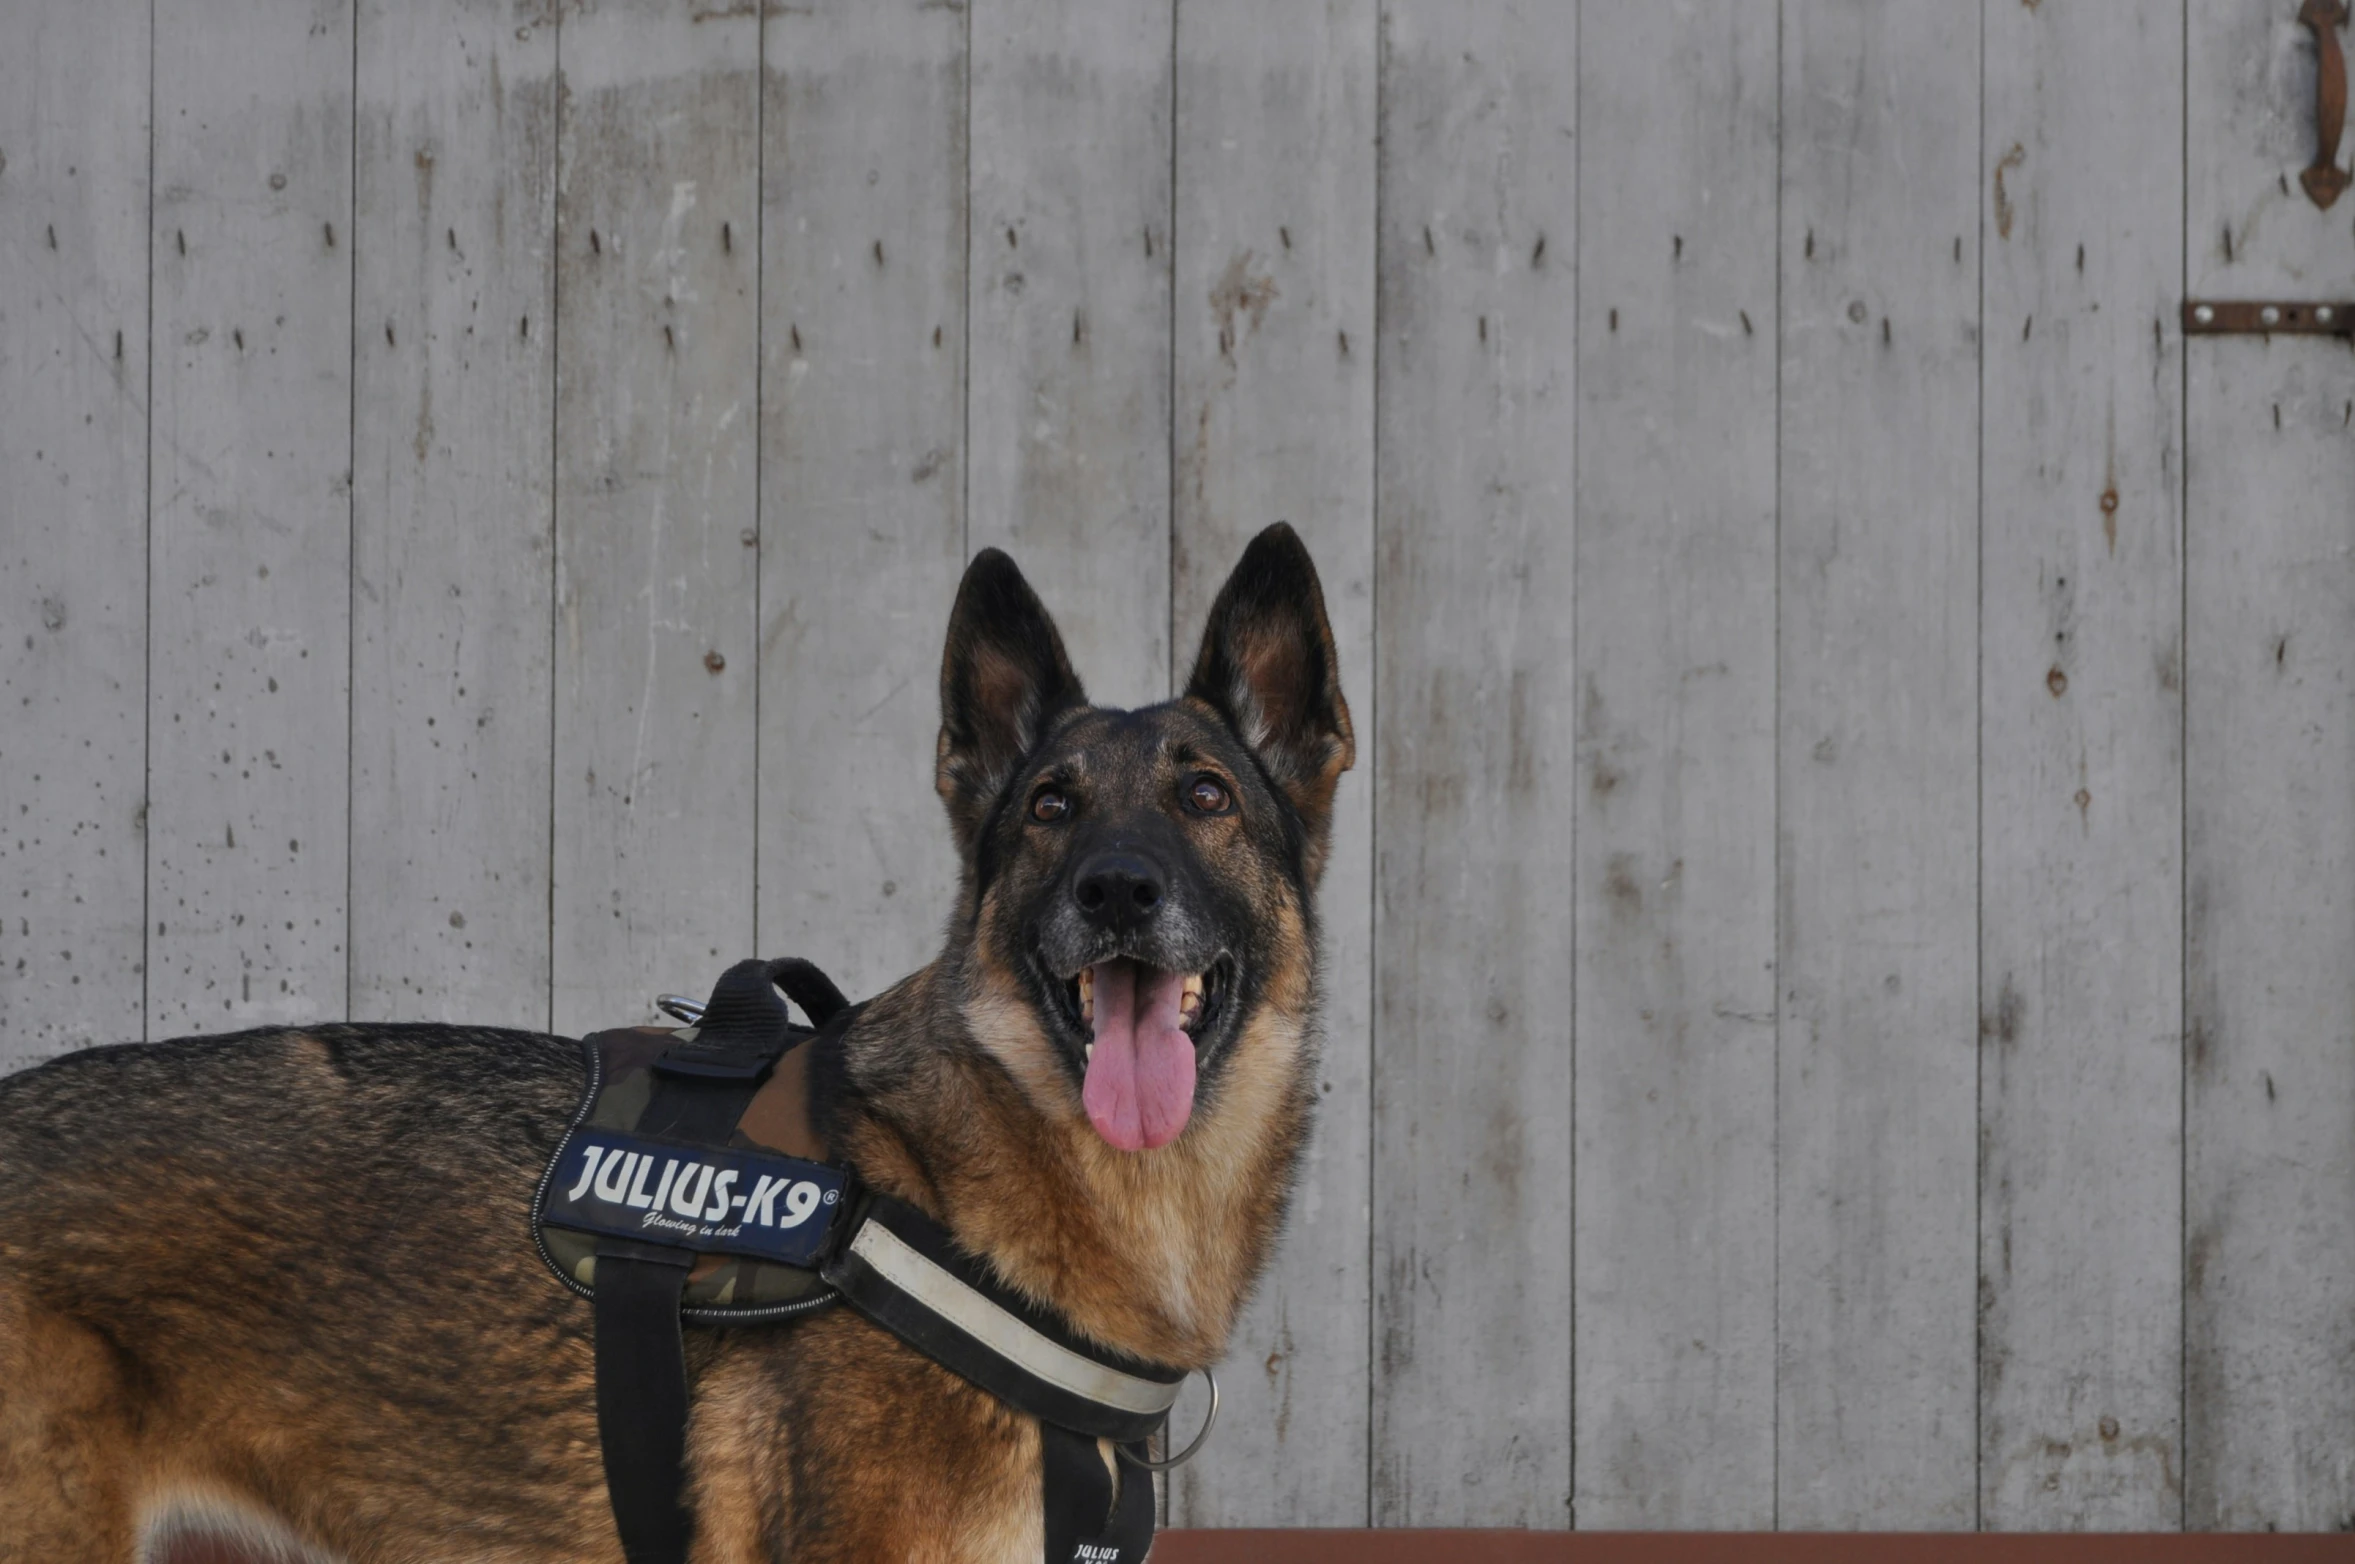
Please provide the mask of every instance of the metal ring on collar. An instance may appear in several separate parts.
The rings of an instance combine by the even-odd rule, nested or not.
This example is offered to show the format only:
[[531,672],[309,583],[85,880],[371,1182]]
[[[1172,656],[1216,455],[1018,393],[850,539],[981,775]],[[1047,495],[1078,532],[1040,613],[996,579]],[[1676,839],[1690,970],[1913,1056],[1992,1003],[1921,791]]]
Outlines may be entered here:
[[1219,1391],[1215,1376],[1208,1367],[1200,1370],[1208,1385],[1210,1400],[1203,1425],[1190,1444],[1175,1456],[1159,1460],[1143,1458],[1133,1455],[1125,1446],[1114,1445],[1121,1459],[1138,1468],[1155,1473],[1166,1472],[1181,1466],[1195,1457],[1206,1442],[1215,1423],[1220,1403]]

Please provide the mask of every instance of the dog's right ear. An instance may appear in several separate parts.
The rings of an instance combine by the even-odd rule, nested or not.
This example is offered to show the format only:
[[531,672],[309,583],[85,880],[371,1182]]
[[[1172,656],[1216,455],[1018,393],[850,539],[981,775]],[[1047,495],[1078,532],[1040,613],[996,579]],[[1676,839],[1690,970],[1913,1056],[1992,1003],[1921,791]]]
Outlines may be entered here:
[[968,854],[993,802],[1057,713],[1087,703],[1054,624],[1012,559],[994,547],[975,556],[964,576],[950,620],[941,673],[942,723],[937,744],[936,787],[946,806],[960,850]]

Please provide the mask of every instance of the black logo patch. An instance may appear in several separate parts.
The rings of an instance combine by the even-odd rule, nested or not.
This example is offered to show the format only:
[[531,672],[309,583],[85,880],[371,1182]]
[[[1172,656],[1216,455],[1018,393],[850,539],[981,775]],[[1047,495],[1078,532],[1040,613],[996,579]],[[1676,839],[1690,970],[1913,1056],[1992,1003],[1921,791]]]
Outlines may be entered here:
[[705,1252],[726,1253],[808,1267],[815,1262],[841,1209],[845,1179],[840,1169],[779,1154],[676,1144],[607,1131],[584,1130],[573,1136],[549,1185],[544,1220],[552,1225]]

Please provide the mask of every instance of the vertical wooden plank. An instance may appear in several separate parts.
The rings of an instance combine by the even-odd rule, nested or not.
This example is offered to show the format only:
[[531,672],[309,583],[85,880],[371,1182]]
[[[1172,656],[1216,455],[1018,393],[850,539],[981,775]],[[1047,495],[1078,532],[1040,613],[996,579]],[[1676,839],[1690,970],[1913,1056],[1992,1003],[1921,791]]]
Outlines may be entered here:
[[[1357,1526],[1367,1522],[1368,1237],[1372,763],[1377,750],[1372,623],[1376,14],[1372,0],[1341,0],[1274,11],[1238,0],[1190,0],[1178,9],[1175,234],[1177,475],[1172,546],[1176,677],[1183,680],[1211,601],[1249,538],[1270,521],[1290,520],[1313,552],[1325,590],[1362,762],[1337,800],[1333,851],[1320,892],[1326,1027],[1317,1124],[1282,1249],[1232,1343],[1221,1437],[1171,1480],[1177,1524]],[[1177,1426],[1192,1427],[1200,1406],[1188,1400]]]
[[1007,0],[978,7],[972,18],[970,448],[969,543],[1007,548],[1054,614],[1088,692],[1100,704],[1137,705],[1168,694],[1172,0]]
[[153,1036],[343,1015],[347,1000],[353,34],[350,5],[332,0],[262,0],[230,11],[189,0],[157,0],[155,22],[151,615],[148,1031]]
[[0,882],[13,888],[0,894],[0,1073],[64,1049],[141,1036],[144,947],[140,911],[144,875],[148,168],[149,16],[145,4],[44,0],[13,20],[11,45],[0,53],[0,252],[11,280],[0,307],[0,625]]
[[[2355,1530],[2355,1113],[2355,667],[2355,376],[2343,344],[2308,338],[2198,338],[2187,343],[2185,716],[2187,925],[2185,1511],[2187,1529]],[[2347,198],[2318,210],[2297,177],[2313,157],[2314,40],[2286,8],[2191,7],[2186,256],[2192,298],[2355,300]]]
[[1581,1527],[1768,1528],[1774,1520],[1775,696],[1776,17],[1764,7],[1724,4],[1598,8],[1584,14],[1579,64],[1585,156],[1580,190],[1577,909],[1576,1493]]
[[356,1017],[433,1017],[540,1027],[549,1019],[549,740],[552,511],[552,278],[556,26],[510,0],[363,0],[358,25],[355,370],[352,1011]]
[[1993,0],[1985,7],[1982,766],[1980,1307],[1982,1523],[1992,1529],[2171,1529],[2180,1523],[2181,1114],[2180,339],[2174,323],[2181,264],[2181,19],[2176,10],[2125,3],[2030,8]]
[[1781,1019],[1777,1124],[1777,1524],[1784,1529],[1970,1529],[1976,1516],[1974,1325],[1977,881],[1978,228],[1978,16],[1968,9],[1887,7],[1868,0],[1804,0],[1784,10],[1778,740]]
[[596,0],[566,14],[562,36],[557,249],[557,571],[553,1026],[565,1033],[645,1011],[654,990],[697,987],[750,950],[753,933],[758,210],[760,16],[751,8],[696,14],[655,0]]
[[1571,608],[1578,72],[1573,14],[1501,3],[1393,0],[1383,15],[1378,273],[1375,840],[1373,1521],[1385,1525],[1567,1525],[1570,1515],[1570,944]]
[[853,994],[871,993],[932,958],[955,891],[956,861],[932,783],[940,642],[964,560],[966,14],[960,7],[844,0],[770,15],[766,27],[762,233],[762,469],[759,949],[816,958]]

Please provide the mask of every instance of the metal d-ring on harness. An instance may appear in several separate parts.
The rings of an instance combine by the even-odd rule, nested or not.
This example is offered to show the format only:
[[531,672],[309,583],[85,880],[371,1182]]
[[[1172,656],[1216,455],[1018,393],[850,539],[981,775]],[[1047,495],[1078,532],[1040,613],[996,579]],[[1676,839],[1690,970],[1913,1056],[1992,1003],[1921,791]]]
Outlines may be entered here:
[[[682,1489],[688,1397],[680,1319],[691,1271],[711,1258],[822,1282],[822,1290],[1040,1425],[1046,1564],[1138,1564],[1153,1538],[1152,1485],[1117,1479],[1117,1464],[1159,1473],[1189,1461],[1205,1443],[1218,1412],[1218,1384],[1206,1369],[1211,1401],[1200,1433],[1174,1458],[1152,1460],[1146,1441],[1163,1431],[1185,1373],[1107,1352],[1008,1287],[924,1212],[859,1184],[850,1168],[775,1151],[748,1137],[748,1110],[778,1064],[802,1042],[847,1024],[854,1010],[816,967],[791,961],[740,963],[724,974],[708,1003],[666,993],[656,1006],[686,1026],[676,1034],[602,1033],[587,1040],[590,1092],[534,1193],[534,1238],[552,1269],[595,1307],[599,1422],[610,1497],[629,1564],[681,1564],[693,1532]],[[828,1300],[802,1304],[696,1305],[686,1311],[699,1322],[722,1324],[786,1317]],[[567,1273],[549,1236],[555,1229],[595,1281]],[[790,1026],[778,987],[808,1012],[818,1032]],[[1098,1441],[1109,1441],[1121,1460],[1107,1464]],[[609,1055],[628,1069],[601,1069]]]
[[664,994],[656,997],[654,1003],[657,1009],[688,1026],[696,1025],[701,1019],[706,1009],[704,1002],[687,996],[672,994]]
[[1175,1456],[1157,1460],[1136,1456],[1125,1446],[1116,1446],[1122,1460],[1142,1470],[1156,1474],[1168,1472],[1184,1465],[1195,1457],[1206,1443],[1215,1424],[1220,1404],[1219,1388],[1213,1371],[1206,1366],[1199,1370],[1205,1380],[1210,1399],[1202,1425],[1191,1442]]

